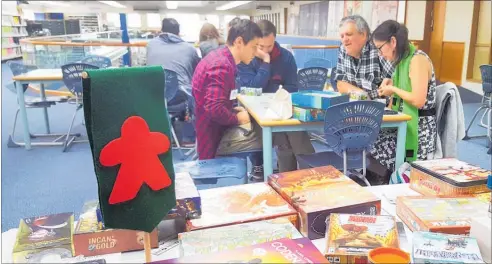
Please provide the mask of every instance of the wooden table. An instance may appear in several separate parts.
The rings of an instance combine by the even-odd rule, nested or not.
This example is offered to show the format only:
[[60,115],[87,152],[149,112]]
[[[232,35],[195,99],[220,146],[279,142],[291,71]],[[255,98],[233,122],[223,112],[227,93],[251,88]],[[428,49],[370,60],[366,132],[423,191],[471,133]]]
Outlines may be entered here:
[[[280,120],[271,120],[264,118],[269,102],[273,95],[274,94],[264,94],[261,96],[252,96],[238,95],[238,101],[249,113],[262,128],[264,172],[265,182],[268,176],[273,173],[272,133],[277,132],[306,131],[319,131],[323,130],[324,122],[302,122],[296,119]],[[394,115],[387,115],[383,116],[382,128],[398,128],[395,168],[399,168],[399,166],[403,164],[405,155],[405,148],[407,121],[411,120],[411,116],[402,113]]]
[[[23,88],[23,84],[29,84],[40,83],[40,92],[42,100],[46,100],[46,94],[44,85],[48,83],[63,81],[62,69],[37,69],[27,73],[16,76],[13,77],[15,87],[16,87],[17,96],[19,107],[20,118],[22,123],[23,129],[24,145],[26,149],[31,149],[31,140],[29,127],[27,117]],[[44,117],[46,129],[46,133],[50,134],[49,120],[47,108],[44,108]]]

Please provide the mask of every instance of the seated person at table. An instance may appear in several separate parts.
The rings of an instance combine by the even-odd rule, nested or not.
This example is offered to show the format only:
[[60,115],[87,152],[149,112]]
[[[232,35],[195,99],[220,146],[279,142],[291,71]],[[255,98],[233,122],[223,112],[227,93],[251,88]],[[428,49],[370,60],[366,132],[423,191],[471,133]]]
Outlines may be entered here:
[[[278,89],[280,85],[289,92],[297,92],[297,66],[294,58],[291,52],[282,47],[275,41],[276,35],[276,28],[269,20],[262,20],[257,23],[262,33],[262,37],[259,41],[256,56],[249,64],[242,63],[238,65],[238,73],[239,81],[242,87],[251,87],[262,88],[264,93],[275,93]],[[279,160],[278,164],[280,172],[297,170],[297,162],[295,154],[309,154],[314,153],[314,149],[311,143],[309,135],[305,131],[296,132],[274,133],[273,138]],[[253,165],[262,164],[262,155],[258,155],[256,164],[252,161]]]
[[[385,59],[394,63],[395,69],[392,81],[382,85],[378,90],[379,96],[392,97],[390,106],[395,110],[412,116],[412,120],[407,122],[406,153],[406,161],[425,160],[434,152],[437,132],[436,125],[436,81],[432,63],[428,55],[411,44],[408,39],[408,29],[396,21],[390,20],[384,22],[375,29],[372,38],[374,44]],[[373,157],[392,171],[394,166],[397,134],[395,129],[383,129],[371,153]]]
[[378,94],[377,90],[381,84],[387,82],[391,76],[393,69],[391,64],[378,56],[378,50],[370,40],[370,29],[366,21],[360,15],[354,15],[343,18],[340,23],[340,33],[342,45],[339,50],[335,76],[337,83],[338,91],[342,93],[349,93],[353,91],[362,91],[368,93],[369,99],[374,99],[378,98]]
[[165,18],[162,22],[162,33],[157,37],[151,40],[147,45],[147,65],[161,65],[165,69],[176,72],[180,87],[187,92],[186,93],[181,90],[178,90],[176,96],[167,104],[170,106],[178,104],[187,100],[187,93],[191,96],[191,80],[195,69],[200,59],[195,48],[190,44],[186,42],[179,36],[180,30],[180,25],[174,18]]
[[216,49],[224,45],[224,42],[218,31],[214,25],[209,23],[205,23],[202,27],[200,31],[199,38],[199,46],[202,58],[206,57],[207,54]]

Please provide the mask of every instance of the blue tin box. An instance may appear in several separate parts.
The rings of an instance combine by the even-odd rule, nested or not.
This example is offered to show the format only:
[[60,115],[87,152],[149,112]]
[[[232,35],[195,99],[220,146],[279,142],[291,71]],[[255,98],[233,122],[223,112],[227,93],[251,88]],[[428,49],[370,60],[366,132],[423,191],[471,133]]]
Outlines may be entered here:
[[291,94],[292,102],[293,106],[301,107],[306,108],[310,108],[321,109],[326,110],[328,107],[342,103],[349,102],[349,95],[343,94],[337,92],[329,91],[325,91],[305,90],[307,91],[297,92]]
[[247,176],[247,162],[245,158],[231,157],[218,157],[214,159],[192,161],[174,164],[175,173],[182,172],[188,172],[191,176],[198,190],[246,184],[248,179]]
[[326,110],[320,109],[309,108],[305,108],[294,106],[293,107],[293,118],[305,122],[315,122],[324,121],[325,117],[325,114]]

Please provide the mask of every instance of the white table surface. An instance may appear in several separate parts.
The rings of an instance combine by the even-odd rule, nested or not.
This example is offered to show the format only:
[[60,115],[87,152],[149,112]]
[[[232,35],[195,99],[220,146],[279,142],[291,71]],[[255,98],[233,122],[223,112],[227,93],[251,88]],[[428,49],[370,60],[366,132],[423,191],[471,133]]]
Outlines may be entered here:
[[[382,215],[393,215],[400,221],[396,214],[396,205],[389,200],[395,200],[397,196],[402,196],[419,195],[419,194],[410,189],[408,184],[400,184],[396,185],[383,185],[381,186],[365,187],[381,199]],[[143,251],[136,251],[134,252],[120,253],[91,257],[91,259],[96,259],[105,258],[107,263],[144,263],[145,257]],[[17,228],[14,228],[2,233],[2,263],[11,263],[13,246],[16,238]],[[179,251],[178,247],[174,247],[174,248],[158,256],[152,254],[152,261],[154,261],[175,258],[179,258]],[[323,254],[326,246],[324,238],[313,240],[313,243]],[[66,259],[60,260],[55,258],[48,261],[51,263],[69,263],[75,261],[76,258]],[[407,245],[411,245],[412,233],[405,225],[405,229],[407,238]],[[402,248],[407,251],[411,250],[408,248]]]
[[41,77],[41,78],[49,76],[49,77],[54,76],[60,76],[58,77],[62,78],[62,72],[61,68],[56,68],[58,69],[36,69],[20,75],[16,77],[24,77],[37,78]]

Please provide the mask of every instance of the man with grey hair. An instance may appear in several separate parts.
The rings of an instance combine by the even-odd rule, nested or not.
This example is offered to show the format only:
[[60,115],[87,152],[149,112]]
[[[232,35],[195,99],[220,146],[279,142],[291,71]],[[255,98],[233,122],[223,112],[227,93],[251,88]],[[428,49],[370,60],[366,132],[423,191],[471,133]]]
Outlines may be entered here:
[[378,98],[377,90],[381,84],[389,84],[393,69],[392,64],[379,56],[379,50],[370,40],[370,29],[365,19],[358,15],[351,15],[343,18],[340,23],[340,35],[342,44],[339,50],[335,76],[338,91],[342,93],[349,93],[353,91],[366,92],[370,99]]

